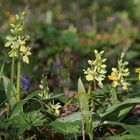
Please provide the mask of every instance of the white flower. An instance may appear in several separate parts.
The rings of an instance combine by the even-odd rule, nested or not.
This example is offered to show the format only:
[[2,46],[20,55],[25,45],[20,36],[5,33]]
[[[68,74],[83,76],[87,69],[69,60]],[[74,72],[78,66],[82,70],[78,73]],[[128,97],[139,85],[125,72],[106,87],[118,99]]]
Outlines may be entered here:
[[51,106],[54,111],[56,115],[60,115],[60,110],[61,106],[60,103],[56,103],[58,104],[53,104],[55,105],[51,104]]

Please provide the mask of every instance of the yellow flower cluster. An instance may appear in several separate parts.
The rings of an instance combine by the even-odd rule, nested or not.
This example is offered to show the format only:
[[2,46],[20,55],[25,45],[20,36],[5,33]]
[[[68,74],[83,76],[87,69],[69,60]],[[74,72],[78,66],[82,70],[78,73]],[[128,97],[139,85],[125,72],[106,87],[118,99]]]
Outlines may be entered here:
[[134,72],[138,73],[138,78],[140,81],[140,68],[138,68],[134,70],[136,71]]
[[94,50],[95,58],[94,62],[93,60],[88,60],[88,64],[90,65],[89,69],[88,67],[87,70],[84,70],[84,74],[86,74],[86,79],[87,81],[91,81],[95,80],[97,81],[99,86],[102,88],[103,86],[102,82],[105,78],[105,75],[107,71],[106,70],[106,65],[104,64],[106,61],[106,59],[103,59],[102,56],[104,52],[104,51],[99,52],[96,50]]
[[129,76],[130,73],[128,68],[125,67],[129,64],[128,63],[127,61],[123,62],[124,54],[123,52],[120,59],[118,62],[118,68],[112,68],[111,76],[110,74],[108,77],[108,79],[112,81],[113,81],[112,84],[113,87],[122,87],[123,90],[127,90],[129,85],[130,85],[126,80],[125,78]]
[[9,57],[14,57],[18,58],[22,57],[23,62],[27,63],[28,65],[29,61],[29,57],[27,56],[31,55],[30,48],[30,47],[26,45],[26,42],[29,38],[29,36],[25,36],[23,33],[24,22],[23,21],[24,17],[24,13],[20,14],[22,15],[16,15],[16,17],[15,24],[11,24],[11,35],[7,36],[6,39],[5,47],[10,47],[11,49],[12,50],[8,53],[9,55]]

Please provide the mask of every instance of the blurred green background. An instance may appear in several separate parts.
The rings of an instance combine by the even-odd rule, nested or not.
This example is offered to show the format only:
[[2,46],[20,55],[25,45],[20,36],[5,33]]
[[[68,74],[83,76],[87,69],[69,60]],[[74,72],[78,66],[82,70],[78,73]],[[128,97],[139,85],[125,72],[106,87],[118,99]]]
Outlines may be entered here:
[[[0,48],[1,46],[0,55],[0,65],[6,57],[6,55],[8,50],[4,48],[5,37],[9,32],[9,25],[14,22],[15,18],[15,14],[21,13],[22,11],[26,11],[26,21],[25,19],[26,27],[26,31],[30,36],[30,45],[32,48],[32,54],[29,65],[22,65],[22,71],[28,75],[32,83],[30,87],[31,89],[35,89],[42,74],[44,73],[48,75],[49,86],[51,90],[62,89],[66,86],[70,88],[72,83],[76,83],[78,77],[83,75],[82,69],[87,68],[87,59],[93,59],[93,49],[101,50],[105,50],[105,55],[108,59],[107,63],[108,67],[108,71],[113,66],[117,64],[117,60],[120,55],[122,51],[126,52],[126,58],[130,63],[129,67],[133,74],[135,68],[140,66],[139,57],[140,59],[140,0],[0,0]],[[10,60],[7,60],[6,63],[5,74],[8,75],[10,70],[9,66]],[[71,87],[75,89],[75,86]]]

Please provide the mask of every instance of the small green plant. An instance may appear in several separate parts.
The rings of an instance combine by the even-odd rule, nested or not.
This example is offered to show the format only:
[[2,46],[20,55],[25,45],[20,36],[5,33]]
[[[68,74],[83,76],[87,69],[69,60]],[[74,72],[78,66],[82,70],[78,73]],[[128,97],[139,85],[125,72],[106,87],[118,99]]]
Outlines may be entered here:
[[12,90],[14,78],[15,70],[15,62],[17,59],[17,76],[16,91],[15,95],[17,103],[20,99],[20,87],[21,71],[21,63],[22,61],[28,64],[29,63],[29,59],[28,56],[31,55],[30,48],[26,43],[29,38],[29,36],[24,34],[24,20],[25,12],[21,13],[23,14],[17,15],[16,14],[16,18],[15,23],[11,24],[10,36],[9,34],[6,38],[5,48],[6,47],[10,48],[10,50],[8,54],[12,59],[11,72],[11,90]]
[[[89,97],[88,96],[89,100],[88,98],[88,103],[90,107],[90,111],[91,113],[90,117],[87,117],[85,123],[86,121],[86,129],[90,139],[91,140],[93,139],[94,134],[93,129],[94,131],[93,124],[94,119],[92,113],[94,110],[94,101],[91,97],[91,92],[92,86],[94,83],[94,90],[96,90],[96,82],[97,82],[99,87],[102,88],[103,88],[103,84],[102,81],[105,80],[105,74],[107,73],[106,69],[106,65],[104,64],[106,61],[106,59],[102,58],[102,56],[104,52],[104,51],[99,52],[96,50],[94,50],[95,58],[95,60],[88,60],[88,62],[90,66],[91,67],[86,70],[88,71],[84,70],[84,74],[86,74],[86,80],[89,81],[90,81],[88,91],[88,93],[87,93]],[[92,83],[93,81],[93,84]]]
[[128,89],[130,85],[130,84],[127,80],[126,78],[128,77],[130,73],[128,68],[126,67],[128,64],[128,62],[123,60],[124,59],[124,55],[126,54],[122,53],[121,56],[120,60],[118,60],[118,67],[116,68],[112,68],[111,76],[110,74],[108,77],[108,79],[112,81],[112,88],[113,86],[112,91],[112,95],[111,93],[112,97],[112,101],[111,101],[113,105],[114,102],[118,102],[119,100],[117,96],[118,91],[124,90],[124,91],[128,90]]

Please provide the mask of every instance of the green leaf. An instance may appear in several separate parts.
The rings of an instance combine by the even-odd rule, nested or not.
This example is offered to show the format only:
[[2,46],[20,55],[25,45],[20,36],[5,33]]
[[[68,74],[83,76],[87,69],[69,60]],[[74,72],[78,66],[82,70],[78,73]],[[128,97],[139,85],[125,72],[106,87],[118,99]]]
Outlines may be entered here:
[[126,59],[129,60],[135,59],[135,58],[139,56],[139,52],[138,51],[130,50],[129,50],[126,55]]
[[107,120],[115,121],[118,120],[123,117],[123,115],[127,114],[131,109],[134,105],[140,103],[140,97],[136,97],[134,98],[128,99],[124,101],[121,103],[115,105],[108,108],[105,113],[101,113],[100,116],[102,119]]
[[68,97],[64,94],[66,93],[61,93],[62,95],[57,98],[57,99],[63,103],[66,103],[68,101]]
[[[67,116],[63,117],[57,119],[57,121],[62,122],[68,122],[81,121],[81,112],[75,112]],[[88,111],[86,112],[84,112],[84,116],[88,117],[92,114]]]
[[86,91],[82,82],[81,78],[79,78],[78,83],[78,93],[86,93]]
[[122,127],[128,132],[133,135],[135,135],[140,136],[140,125],[128,125],[123,123],[108,121],[104,121],[103,124],[108,125],[117,125]]
[[127,106],[127,107],[119,111],[118,117],[120,121],[121,120],[125,117],[126,114],[128,114],[128,112],[130,112],[133,107],[133,105],[128,106],[130,105]]
[[0,83],[2,78],[3,78],[3,73],[5,64],[6,58],[2,65],[0,71]]
[[15,93],[16,95],[16,89],[14,85],[13,86],[9,78],[3,75],[3,81],[5,92],[7,96],[8,101],[11,108],[13,108],[13,106],[14,106],[16,102],[16,98]]
[[86,92],[83,84],[81,78],[79,78],[78,83],[78,95],[77,93],[76,97],[79,101],[80,107],[83,111],[84,112],[89,111],[89,105],[88,100],[88,96]]
[[79,40],[78,36],[76,32],[67,31],[63,31],[62,34],[62,38],[66,44],[67,44],[72,47],[78,46]]
[[81,122],[79,121],[70,122],[66,122],[54,121],[56,122],[52,122],[50,125],[50,129],[57,132],[61,133],[68,134],[78,133],[81,126]]
[[18,115],[13,116],[8,119],[9,123],[9,126],[16,126],[17,130],[18,128],[18,133],[21,134],[26,130],[29,130],[33,127],[39,126],[43,126],[45,121],[47,120],[45,118],[44,120],[44,115],[42,114],[38,111],[33,111],[25,113],[25,112],[20,111],[20,113],[16,114]]
[[[23,99],[16,103],[13,109],[11,117],[13,117],[19,113],[21,108],[28,102],[30,101],[28,100],[30,100],[34,97],[38,95],[41,91],[42,90],[37,90],[33,92]],[[30,108],[30,107],[29,106],[29,108]],[[28,108],[28,110],[29,110],[29,109]]]
[[118,136],[113,136],[107,137],[103,140],[139,140],[139,136],[135,135],[127,134],[126,135]]
[[29,111],[37,109],[39,109],[43,106],[47,107],[47,103],[54,99],[59,99],[59,96],[60,98],[63,94],[62,93],[60,94],[54,95],[47,99],[39,100],[41,99],[35,98],[35,97],[39,95],[40,92],[41,94],[41,90],[37,90],[31,93],[26,97],[18,102],[18,103],[15,104],[13,112],[13,115],[19,112],[18,110],[21,110],[19,109],[25,105],[25,104],[29,102],[29,100],[30,100],[34,101],[31,106],[26,106],[26,110]]

